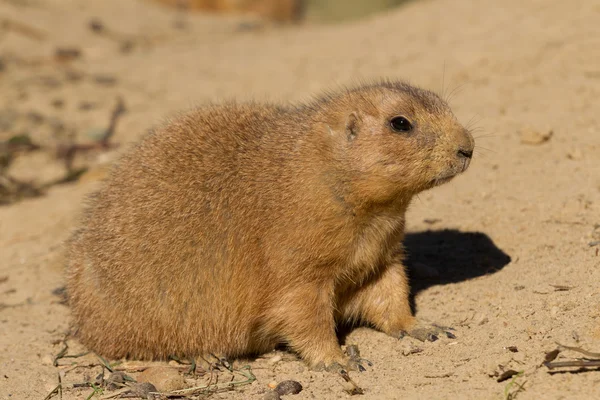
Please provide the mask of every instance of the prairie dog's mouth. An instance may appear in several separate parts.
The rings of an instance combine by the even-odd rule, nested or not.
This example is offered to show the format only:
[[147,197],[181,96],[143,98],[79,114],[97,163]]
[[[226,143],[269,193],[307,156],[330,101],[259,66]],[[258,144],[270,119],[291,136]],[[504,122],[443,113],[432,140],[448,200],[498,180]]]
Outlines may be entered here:
[[470,164],[471,159],[466,157],[462,158],[457,164],[452,165],[445,171],[441,173],[435,178],[430,182],[430,186],[433,187],[441,185],[448,182],[458,175],[466,171]]
[[441,185],[448,182],[454,178],[459,173],[452,173],[450,174],[444,175],[431,181],[431,185],[432,187]]

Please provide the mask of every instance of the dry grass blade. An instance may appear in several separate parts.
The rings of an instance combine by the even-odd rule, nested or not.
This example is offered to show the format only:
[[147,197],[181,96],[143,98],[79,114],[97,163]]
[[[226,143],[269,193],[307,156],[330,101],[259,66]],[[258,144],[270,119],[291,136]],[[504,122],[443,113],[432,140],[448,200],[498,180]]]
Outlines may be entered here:
[[555,343],[560,347],[564,349],[573,351],[578,352],[588,357],[600,359],[600,353],[592,352],[583,349],[579,347],[575,347],[563,345],[557,342]]
[[96,355],[97,357],[100,361],[103,366],[110,372],[114,372],[114,370],[113,368],[107,360],[101,356],[97,354]]
[[[550,353],[548,353],[543,364],[549,369],[572,367],[576,367],[583,368],[582,372],[587,368],[600,367],[600,353],[593,352],[577,347],[563,345],[557,342],[556,342],[559,348]],[[562,350],[568,350],[577,352],[593,359],[583,360],[579,359],[566,361],[553,361]],[[551,353],[554,357],[548,357]]]
[[63,342],[64,346],[61,350],[55,357],[53,361],[53,364],[56,368],[58,365],[58,361],[66,356],[68,349],[68,345],[64,340]]
[[116,398],[116,397],[120,397],[123,394],[129,393],[131,390],[130,388],[126,387],[119,389],[110,394],[102,396],[101,398],[102,400]]
[[[62,393],[62,384],[60,383],[42,400],[48,400],[55,396],[57,394]],[[62,394],[61,397],[62,399]]]

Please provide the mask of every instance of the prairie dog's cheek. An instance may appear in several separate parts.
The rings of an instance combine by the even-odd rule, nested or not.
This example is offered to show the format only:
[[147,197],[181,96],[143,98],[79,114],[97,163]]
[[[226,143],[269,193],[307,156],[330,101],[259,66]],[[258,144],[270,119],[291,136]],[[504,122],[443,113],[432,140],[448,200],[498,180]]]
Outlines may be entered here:
[[438,142],[438,137],[434,133],[428,132],[420,132],[414,137],[415,141],[415,146],[420,149],[427,150],[433,150]]

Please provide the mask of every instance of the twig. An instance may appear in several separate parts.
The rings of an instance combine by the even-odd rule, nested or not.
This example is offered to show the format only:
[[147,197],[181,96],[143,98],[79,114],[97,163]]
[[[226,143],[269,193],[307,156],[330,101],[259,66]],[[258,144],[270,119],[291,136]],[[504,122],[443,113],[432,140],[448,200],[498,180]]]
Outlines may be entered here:
[[107,150],[118,147],[118,144],[114,144],[110,143],[110,140],[114,134],[117,124],[119,118],[126,110],[125,104],[122,98],[118,96],[117,103],[111,114],[110,118],[109,125],[101,138],[96,143],[86,144],[79,144],[75,143],[67,146],[61,146],[58,148],[56,153],[58,158],[63,158],[65,161],[65,166],[68,172],[73,170],[73,163],[76,153],[81,152],[87,152],[93,150]]
[[109,126],[100,141],[103,146],[107,146],[109,141],[114,134],[119,117],[126,111],[126,108],[122,97],[117,97],[117,103],[111,115],[110,120]]
[[39,41],[45,39],[45,34],[39,30],[19,21],[11,20],[7,18],[2,18],[0,24],[3,29],[12,30],[19,33],[31,38],[35,39]]
[[574,286],[560,285],[556,285],[552,284],[549,286],[552,286],[555,290],[556,291],[568,291],[575,288]]
[[549,369],[559,368],[566,367],[600,367],[600,360],[575,360],[571,361],[547,362],[543,364]]

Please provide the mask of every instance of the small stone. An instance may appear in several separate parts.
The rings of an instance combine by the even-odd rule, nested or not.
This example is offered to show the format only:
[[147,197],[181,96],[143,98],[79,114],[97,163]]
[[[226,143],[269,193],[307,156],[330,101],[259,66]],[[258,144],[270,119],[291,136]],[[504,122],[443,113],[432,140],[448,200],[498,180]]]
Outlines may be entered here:
[[124,372],[120,371],[116,371],[116,372],[111,373],[105,381],[106,382],[106,386],[108,390],[116,390],[122,388],[124,385],[126,376]]
[[109,75],[98,74],[93,77],[94,81],[98,84],[104,86],[114,86],[117,82],[117,78],[113,76]]
[[580,160],[582,157],[583,156],[581,151],[579,148],[575,148],[567,152],[567,158],[571,160]]
[[279,394],[275,391],[269,391],[264,395],[263,400],[280,400],[281,398]]
[[543,132],[529,128],[526,128],[520,132],[520,140],[522,144],[535,145],[539,145],[549,141],[553,135],[553,131],[551,130],[545,131]]
[[506,371],[505,371],[497,378],[497,382],[502,382],[507,380],[513,377],[514,376],[519,374],[517,371],[510,369]]
[[499,368],[498,364],[496,362],[492,361],[484,365],[483,370],[484,374],[490,377],[496,377],[500,375]]
[[281,361],[282,360],[282,356],[278,354],[279,355],[276,355],[271,358],[270,358],[268,362],[271,364],[275,364]]
[[479,314],[475,317],[474,321],[476,324],[476,325],[480,326],[485,324],[489,322],[489,318],[483,314]]
[[43,356],[41,360],[42,364],[47,366],[49,365],[53,365],[54,359],[52,355],[48,354],[47,354]]
[[137,378],[138,382],[147,382],[152,384],[161,392],[168,392],[185,388],[185,382],[183,378],[176,369],[166,366],[149,367],[138,375]]
[[98,18],[94,18],[89,21],[88,25],[91,30],[96,33],[100,33],[104,31],[105,29],[104,25],[101,20],[97,19]]
[[277,386],[277,382],[273,381],[271,382],[269,382],[267,386],[272,389],[275,389]]
[[129,40],[125,40],[127,41],[122,42],[120,46],[120,51],[123,53],[127,53],[131,52],[134,48],[135,45],[133,41]]
[[65,71],[65,77],[67,81],[73,82],[77,82],[83,79],[84,75],[80,72],[72,70],[69,70]]
[[93,109],[96,108],[96,104],[92,102],[86,101],[81,101],[78,106],[78,109],[82,111],[88,111]]
[[282,395],[297,394],[301,392],[303,388],[301,384],[299,382],[292,380],[287,380],[280,382],[275,389],[276,392],[280,395]]
[[525,354],[523,353],[515,353],[513,356],[513,360],[518,363],[521,364],[525,364]]
[[158,392],[157,388],[152,384],[150,383],[145,382],[141,383],[136,383],[130,386],[131,392],[135,395],[141,398],[146,399],[154,398],[155,397],[151,397],[150,393],[153,392]]
[[419,353],[423,351],[422,349],[409,342],[404,342],[402,345],[402,353],[405,357],[410,355]]
[[52,100],[51,104],[53,107],[58,109],[63,108],[65,103],[63,99],[56,99]]
[[54,55],[55,59],[59,62],[67,62],[75,59],[80,57],[81,55],[81,50],[77,48],[72,48],[68,47],[70,48],[57,48]]

